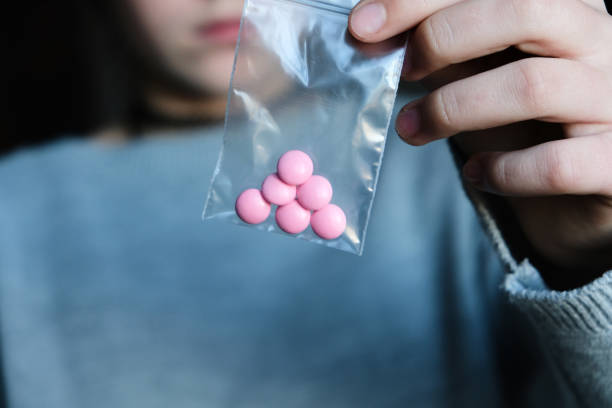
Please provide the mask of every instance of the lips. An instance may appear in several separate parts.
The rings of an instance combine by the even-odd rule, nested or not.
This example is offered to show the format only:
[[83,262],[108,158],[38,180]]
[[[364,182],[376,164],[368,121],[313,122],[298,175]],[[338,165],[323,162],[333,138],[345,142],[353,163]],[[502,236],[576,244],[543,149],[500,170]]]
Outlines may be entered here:
[[237,39],[240,27],[240,19],[230,19],[226,20],[218,20],[202,26],[198,28],[198,32],[199,36],[209,41],[216,43],[234,43]]

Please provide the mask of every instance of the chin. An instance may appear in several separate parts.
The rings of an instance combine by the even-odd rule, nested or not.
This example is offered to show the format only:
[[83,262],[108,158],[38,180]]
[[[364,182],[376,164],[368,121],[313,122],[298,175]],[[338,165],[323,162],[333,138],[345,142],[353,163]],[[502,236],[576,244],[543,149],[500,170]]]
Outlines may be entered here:
[[226,48],[209,52],[202,60],[198,70],[198,84],[200,89],[205,93],[219,95],[226,94],[229,88],[230,81],[234,57],[234,47],[226,47]]

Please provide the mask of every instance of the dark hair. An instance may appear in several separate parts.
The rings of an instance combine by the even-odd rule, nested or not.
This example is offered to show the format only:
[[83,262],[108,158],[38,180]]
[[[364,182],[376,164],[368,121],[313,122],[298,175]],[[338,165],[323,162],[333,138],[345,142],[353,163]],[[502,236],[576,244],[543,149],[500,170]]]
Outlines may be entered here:
[[49,141],[62,136],[81,136],[112,124],[138,124],[144,114],[141,95],[142,81],[142,65],[130,50],[130,45],[119,21],[123,16],[119,15],[119,0],[60,0],[52,2],[37,0],[25,4],[24,23],[14,28],[14,45],[15,55],[9,58],[14,64],[14,71],[9,77],[9,101],[7,127],[0,142],[0,153],[9,151],[17,147]]

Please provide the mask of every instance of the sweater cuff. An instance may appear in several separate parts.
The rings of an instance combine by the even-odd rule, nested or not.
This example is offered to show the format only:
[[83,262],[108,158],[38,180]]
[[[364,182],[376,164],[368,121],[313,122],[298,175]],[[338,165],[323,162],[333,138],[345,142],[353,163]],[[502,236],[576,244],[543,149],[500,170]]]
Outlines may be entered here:
[[603,276],[580,288],[566,291],[555,291],[548,289],[546,285],[536,270],[526,259],[522,264],[511,266],[511,273],[507,275],[503,285],[504,291],[508,294],[510,302],[514,304],[529,316],[536,326],[542,328],[551,333],[565,333],[574,331],[600,333],[612,331],[612,271],[607,272]]

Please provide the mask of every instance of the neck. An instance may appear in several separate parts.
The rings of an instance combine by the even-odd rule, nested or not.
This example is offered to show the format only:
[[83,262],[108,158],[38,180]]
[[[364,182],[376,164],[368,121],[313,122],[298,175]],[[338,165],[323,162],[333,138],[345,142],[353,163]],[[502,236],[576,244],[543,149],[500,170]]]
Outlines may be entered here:
[[170,121],[201,122],[215,121],[220,120],[224,117],[226,106],[226,100],[225,95],[213,97],[196,94],[190,95],[156,87],[151,87],[145,92],[145,96],[148,106],[152,113]]

